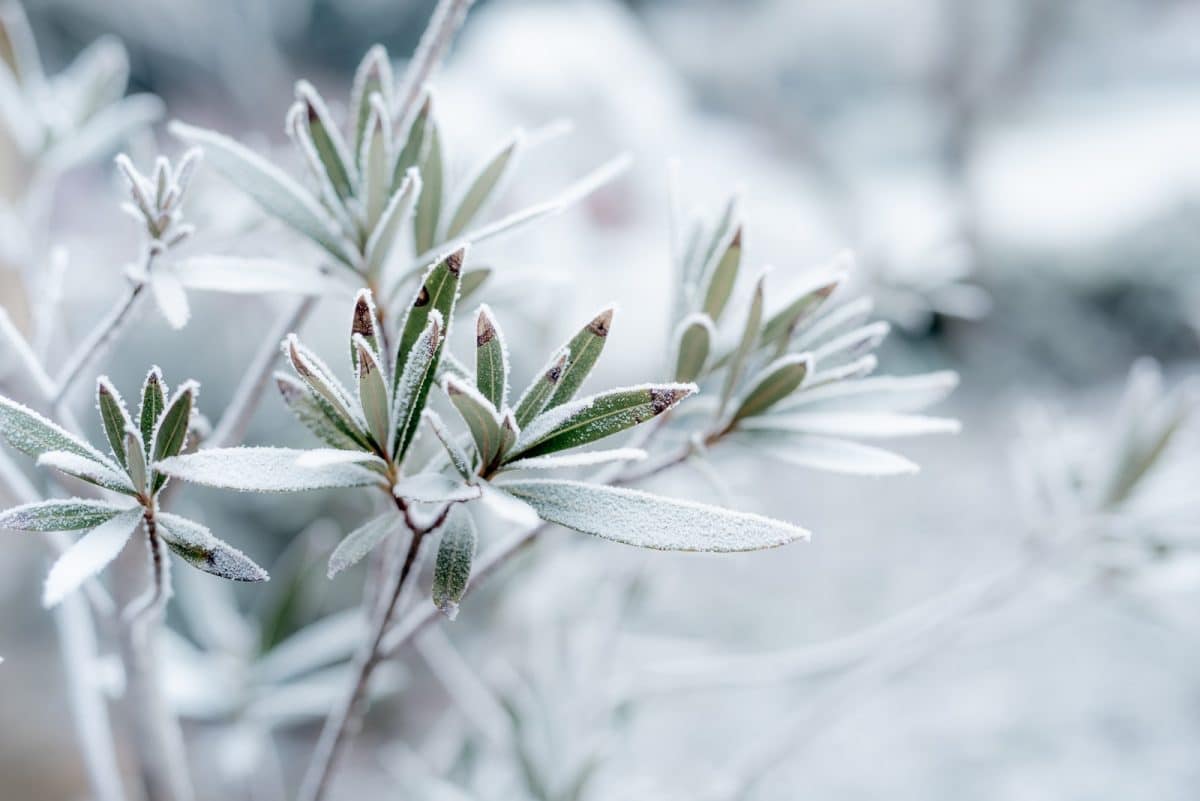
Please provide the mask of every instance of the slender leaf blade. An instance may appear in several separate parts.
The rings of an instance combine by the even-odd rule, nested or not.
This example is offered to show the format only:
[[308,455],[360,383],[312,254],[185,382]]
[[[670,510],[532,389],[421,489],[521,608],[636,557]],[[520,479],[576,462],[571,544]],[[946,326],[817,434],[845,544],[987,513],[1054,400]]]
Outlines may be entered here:
[[455,506],[448,514],[435,562],[432,594],[434,605],[452,621],[457,615],[458,607],[467,589],[470,579],[473,561],[476,553],[478,537],[472,517],[463,509]]

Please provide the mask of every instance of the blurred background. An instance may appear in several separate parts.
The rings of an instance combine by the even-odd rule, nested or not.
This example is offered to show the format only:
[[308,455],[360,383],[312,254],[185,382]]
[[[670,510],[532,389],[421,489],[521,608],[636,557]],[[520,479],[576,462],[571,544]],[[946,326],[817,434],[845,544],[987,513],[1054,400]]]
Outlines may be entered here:
[[[515,127],[574,126],[533,149],[502,205],[516,209],[537,201],[617,151],[633,153],[634,168],[572,210],[475,252],[497,272],[483,291],[514,344],[514,374],[530,376],[550,349],[610,299],[620,307],[595,386],[660,378],[669,334],[668,162],[678,160],[683,207],[712,211],[736,188],[744,192],[747,258],[786,288],[846,247],[858,256],[850,294],[868,293],[894,329],[880,356],[885,374],[956,369],[962,385],[936,413],[960,418],[962,434],[901,443],[920,474],[886,479],[828,475],[742,456],[714,461],[716,476],[685,472],[658,482],[662,490],[780,516],[813,530],[812,543],[764,553],[720,557],[656,554],[560,534],[542,542],[469,599],[459,619],[397,660],[338,790],[344,798],[751,799],[1193,799],[1200,776],[1200,579],[1187,538],[1154,535],[1196,532],[1200,441],[1185,428],[1147,478],[1131,547],[1069,547],[1050,568],[994,597],[971,598],[973,584],[1022,562],[1057,521],[1040,518],[1023,488],[1046,461],[1046,442],[1063,440],[1069,471],[1087,468],[1111,448],[1122,385],[1137,356],[1157,358],[1170,386],[1197,372],[1200,284],[1200,4],[1189,0],[543,0],[479,0],[436,84],[453,166],[469,168]],[[271,585],[230,594],[214,579],[179,576],[170,679],[209,798],[274,798],[293,782],[343,675],[337,666],[298,676],[255,665],[291,634],[357,602],[362,575],[323,579],[328,551],[362,514],[343,496],[253,497],[187,489],[178,501],[272,570]],[[166,116],[211,126],[289,164],[283,120],[301,76],[343,105],[357,60],[378,41],[400,62],[410,54],[434,4],[401,0],[31,0],[26,9],[50,74],[100,37],[116,37],[128,52],[130,91],[160,96]],[[117,209],[123,195],[107,153],[64,170],[33,231],[24,222],[30,175],[9,147],[0,163],[4,214],[0,300],[20,326],[34,318],[12,265],[33,263],[64,272],[67,314],[41,352],[60,359],[119,294],[121,267],[136,258],[136,226]],[[37,604],[47,553],[35,541],[6,533],[0,574],[0,797],[25,800],[85,797],[51,618]],[[199,408],[215,419],[281,301],[194,293],[191,324],[176,332],[149,308],[104,365],[127,397],[153,362],[175,383],[191,376],[204,385]],[[203,167],[188,208],[199,252],[281,254],[243,225],[253,206]],[[340,365],[349,302],[330,298],[307,325],[305,339]],[[265,398],[248,441],[278,445],[308,442],[275,396]],[[158,125],[125,143],[139,165],[183,149]]]

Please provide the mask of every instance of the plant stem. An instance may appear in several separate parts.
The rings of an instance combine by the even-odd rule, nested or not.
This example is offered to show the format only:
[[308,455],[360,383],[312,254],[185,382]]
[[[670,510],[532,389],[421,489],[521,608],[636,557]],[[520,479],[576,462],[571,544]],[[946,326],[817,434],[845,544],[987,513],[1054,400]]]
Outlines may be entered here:
[[[70,389],[90,364],[104,353],[131,316],[144,292],[147,282],[143,281],[131,285],[106,317],[101,320],[74,352],[57,378],[56,387],[50,403],[54,408],[60,405]],[[148,251],[144,267],[148,270],[154,257]]]
[[294,332],[315,308],[317,297],[306,296],[295,303],[293,307],[281,314],[273,328],[268,332],[261,347],[246,370],[229,404],[207,442],[205,447],[231,447],[241,442],[244,438],[259,401],[268,385],[272,370],[280,352],[279,343],[290,333]]
[[387,573],[388,577],[376,607],[371,634],[355,660],[355,678],[350,690],[326,720],[298,797],[299,801],[322,801],[343,751],[359,727],[370,680],[375,670],[386,657],[382,644],[417,560],[424,537],[443,525],[451,507],[447,504],[433,522],[426,526],[417,525],[403,499],[395,498],[397,507],[411,533],[411,539],[402,562],[397,566],[394,560]]

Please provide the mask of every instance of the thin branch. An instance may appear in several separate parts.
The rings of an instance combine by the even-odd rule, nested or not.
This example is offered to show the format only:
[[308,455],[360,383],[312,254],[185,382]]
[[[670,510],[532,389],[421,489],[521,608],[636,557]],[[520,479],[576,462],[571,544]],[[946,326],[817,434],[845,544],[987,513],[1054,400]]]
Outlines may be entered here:
[[290,333],[294,332],[310,314],[316,304],[317,297],[306,296],[295,303],[293,307],[282,314],[263,342],[262,346],[248,366],[230,402],[206,444],[207,447],[230,447],[240,443],[244,438],[259,401],[268,385],[275,362],[280,352],[279,343]]

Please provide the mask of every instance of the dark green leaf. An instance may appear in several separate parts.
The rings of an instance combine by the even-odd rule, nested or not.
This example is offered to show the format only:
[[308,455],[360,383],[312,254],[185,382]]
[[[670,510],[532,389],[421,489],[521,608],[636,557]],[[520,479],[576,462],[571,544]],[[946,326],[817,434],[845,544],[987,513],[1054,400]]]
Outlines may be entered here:
[[801,385],[811,369],[812,364],[811,357],[807,354],[785,356],[772,362],[750,381],[750,388],[745,394],[732,418],[734,423],[745,418],[761,414],[797,390]]
[[507,348],[501,331],[490,310],[486,305],[481,305],[477,316],[476,333],[476,385],[482,395],[498,410],[504,409],[507,403],[509,366]]
[[570,357],[570,350],[566,346],[554,355],[522,395],[518,402],[516,412],[516,422],[523,427],[543,411],[560,380]]
[[354,192],[354,170],[351,160],[351,155],[323,100],[313,87],[305,81],[300,81],[296,86],[296,100],[304,104],[306,125],[321,161],[339,196],[344,199],[352,196]]
[[132,421],[129,416],[122,398],[106,377],[100,377],[97,382],[97,401],[105,433],[110,445],[111,452],[121,466],[126,466],[126,460],[124,438],[126,428],[132,426]]
[[444,381],[445,392],[466,423],[474,441],[480,458],[480,464],[485,467],[490,466],[498,453],[502,443],[501,420],[497,411],[486,398],[473,387],[451,376],[447,376]]
[[[179,388],[163,415],[156,429],[153,447],[149,450],[155,463],[177,455],[182,449],[186,441],[191,416],[198,387],[197,383],[189,381]],[[152,492],[160,490],[166,480],[165,476],[154,474]]]
[[544,409],[548,410],[567,402],[575,396],[598,359],[604,347],[611,325],[614,309],[610,307],[603,310],[566,345],[569,355],[560,379]]
[[144,448],[147,453],[152,453],[152,445],[155,427],[166,406],[166,388],[160,369],[155,365],[148,373],[143,385],[139,415],[139,424],[142,436]]
[[64,531],[89,529],[101,524],[129,508],[105,502],[74,498],[39,501],[11,508],[0,513],[0,528],[16,531]]
[[393,380],[398,381],[409,352],[418,338],[424,330],[431,311],[437,310],[441,315],[446,327],[453,318],[453,313],[459,292],[463,262],[467,251],[465,247],[452,252],[428,270],[406,316],[399,343]]
[[395,392],[393,418],[396,425],[392,453],[396,463],[402,460],[415,437],[421,416],[426,404],[429,388],[436,376],[437,362],[445,340],[443,317],[435,308],[428,316],[426,327],[411,349]]

